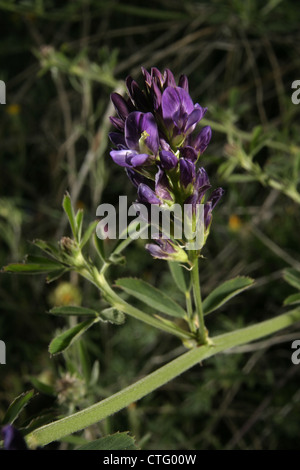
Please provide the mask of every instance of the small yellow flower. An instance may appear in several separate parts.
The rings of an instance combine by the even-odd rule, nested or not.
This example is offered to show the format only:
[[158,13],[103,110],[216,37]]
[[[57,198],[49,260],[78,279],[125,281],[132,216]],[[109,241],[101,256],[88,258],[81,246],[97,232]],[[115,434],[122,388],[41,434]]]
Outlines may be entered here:
[[7,114],[14,116],[20,114],[21,108],[22,107],[18,104],[11,104],[7,106],[6,109]]
[[62,282],[55,289],[50,296],[49,300],[51,304],[55,306],[72,305],[80,305],[82,300],[81,293],[80,289],[68,282]]
[[241,218],[234,214],[230,216],[228,224],[230,230],[234,232],[235,232],[239,231],[242,226],[242,223]]

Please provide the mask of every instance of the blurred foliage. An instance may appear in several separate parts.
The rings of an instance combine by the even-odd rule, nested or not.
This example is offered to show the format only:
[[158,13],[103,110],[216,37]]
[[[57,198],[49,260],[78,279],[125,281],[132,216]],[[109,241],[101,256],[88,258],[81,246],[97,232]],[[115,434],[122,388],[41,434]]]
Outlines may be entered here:
[[[300,107],[291,102],[291,83],[299,77],[299,31],[300,11],[292,0],[268,0],[156,1],[144,7],[138,2],[79,0],[64,2],[49,0],[4,1],[0,2],[1,18],[1,78],[7,85],[7,104],[0,106],[1,124],[0,265],[22,259],[35,238],[53,240],[68,234],[61,208],[63,193],[68,190],[77,208],[85,208],[87,222],[94,220],[97,206],[103,201],[117,204],[119,195],[126,194],[134,201],[135,192],[122,170],[111,162],[108,149],[109,115],[114,113],[108,97],[112,91],[124,92],[122,82],[129,73],[139,80],[140,66],[169,68],[178,76],[182,73],[188,74],[192,98],[208,108],[205,121],[213,127],[213,139],[202,160],[214,186],[222,185],[227,191],[214,216],[213,227],[206,247],[200,273],[205,296],[222,281],[237,275],[249,275],[257,280],[254,287],[208,320],[208,329],[214,333],[231,330],[279,314],[285,299],[296,292],[282,277],[283,268],[300,268],[299,242],[300,222],[299,214],[300,144],[299,124]],[[298,449],[300,398],[298,386],[300,369],[291,363],[291,341],[300,337],[300,328],[280,333],[274,338],[210,360],[123,411],[60,444],[60,449],[69,448],[117,431],[130,431],[142,449]],[[0,421],[15,397],[34,387],[37,392],[17,419],[18,426],[31,428],[65,413],[71,413],[113,393],[163,364],[185,349],[178,341],[130,319],[122,327],[100,323],[62,356],[50,358],[47,348],[54,331],[66,327],[65,320],[46,314],[63,291],[64,299],[73,292],[95,304],[99,301],[96,290],[76,277],[67,275],[55,284],[46,285],[43,278],[2,275],[0,289],[0,337],[7,345],[7,365],[0,367]],[[179,293],[163,261],[153,262],[140,240],[127,247],[127,265],[115,265],[111,278],[137,275],[163,289],[180,302]]]

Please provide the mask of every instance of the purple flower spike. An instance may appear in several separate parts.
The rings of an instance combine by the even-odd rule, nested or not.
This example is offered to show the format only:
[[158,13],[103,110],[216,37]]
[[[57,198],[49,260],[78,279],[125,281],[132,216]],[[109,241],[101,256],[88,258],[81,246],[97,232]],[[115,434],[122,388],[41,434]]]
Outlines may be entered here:
[[156,205],[161,203],[160,199],[155,195],[154,191],[145,184],[144,185],[143,183],[139,185],[138,190],[138,197],[139,201],[143,203],[156,204]]
[[181,158],[179,161],[180,169],[180,181],[182,185],[186,188],[189,184],[194,182],[195,176],[195,166],[191,161],[187,160]]
[[4,450],[28,450],[27,446],[23,437],[21,433],[15,428],[11,425],[7,425],[2,428],[1,433],[4,443]]
[[170,170],[175,169],[178,163],[178,159],[174,153],[170,151],[164,150],[162,150],[159,155],[160,155],[160,161],[161,167],[165,170]]
[[[211,139],[211,128],[205,125],[200,132],[194,133],[196,126],[206,113],[207,109],[194,102],[190,96],[188,78],[181,74],[177,86],[173,73],[167,69],[163,72],[153,66],[149,72],[142,67],[143,83],[142,87],[130,76],[125,80],[129,98],[125,100],[118,92],[110,95],[118,116],[109,118],[116,130],[108,135],[115,148],[110,153],[114,162],[125,169],[130,180],[137,189],[138,197],[135,205],[154,204],[170,210],[174,204],[189,204],[192,217],[195,212],[198,204],[204,204],[205,237],[208,235],[214,208],[222,196],[224,191],[220,188],[213,191],[207,200],[206,194],[211,187],[208,176],[204,168],[195,168],[200,156],[206,149]],[[189,262],[184,249],[173,241],[162,239],[160,234],[157,242],[146,246],[154,258],[183,262]],[[172,223],[177,222],[173,213]],[[180,243],[187,241],[185,235]],[[158,223],[158,230],[162,230]]]

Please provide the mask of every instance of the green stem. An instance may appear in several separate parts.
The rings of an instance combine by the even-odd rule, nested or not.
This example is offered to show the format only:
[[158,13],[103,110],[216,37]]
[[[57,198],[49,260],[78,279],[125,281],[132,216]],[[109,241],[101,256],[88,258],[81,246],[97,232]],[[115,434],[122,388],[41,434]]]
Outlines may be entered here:
[[185,293],[186,303],[187,312],[187,316],[189,327],[191,332],[195,333],[196,331],[196,327],[194,321],[193,314],[192,301],[190,291],[186,291]]
[[42,446],[83,429],[102,420],[147,395],[197,364],[202,361],[216,354],[240,345],[248,343],[287,327],[295,323],[300,320],[300,308],[294,310],[266,321],[229,333],[217,336],[213,338],[213,346],[208,344],[194,348],[178,357],[174,360],[135,383],[108,398],[72,415],[41,427],[31,432],[27,437],[27,442],[31,447]]
[[200,283],[199,275],[198,258],[197,252],[195,252],[193,256],[193,267],[191,273],[193,291],[196,309],[196,313],[198,318],[199,328],[199,344],[207,344],[206,331],[204,321],[204,316],[203,312],[202,303]]

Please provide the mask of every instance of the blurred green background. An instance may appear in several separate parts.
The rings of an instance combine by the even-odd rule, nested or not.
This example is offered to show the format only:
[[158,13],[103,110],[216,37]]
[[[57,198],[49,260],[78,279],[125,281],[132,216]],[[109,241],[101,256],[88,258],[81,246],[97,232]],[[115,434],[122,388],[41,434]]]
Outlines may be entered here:
[[[290,267],[300,270],[299,236],[300,106],[291,102],[291,83],[300,78],[300,10],[293,0],[226,0],[196,1],[162,0],[149,3],[115,1],[77,0],[62,2],[47,0],[25,1],[1,1],[0,79],[5,81],[7,88],[6,105],[0,105],[0,132],[1,189],[0,198],[0,266],[23,259],[27,252],[36,252],[30,241],[37,238],[54,241],[69,233],[61,207],[64,192],[68,190],[76,207],[84,207],[86,224],[95,219],[96,207],[102,202],[118,203],[118,196],[126,194],[132,202],[136,193],[121,169],[111,161],[107,134],[110,129],[108,117],[114,113],[109,96],[112,91],[124,92],[124,80],[130,73],[138,82],[141,78],[140,67],[170,68],[177,78],[183,73],[188,76],[193,100],[208,108],[204,123],[212,126],[214,136],[200,163],[206,168],[213,186],[222,186],[227,191],[215,212],[211,233],[199,267],[204,296],[221,282],[237,275],[248,275],[256,279],[255,286],[209,318],[207,325],[211,335],[227,331],[282,313],[284,299],[296,290],[283,279],[282,269]],[[299,449],[300,414],[299,367],[291,362],[291,342],[300,338],[300,326],[260,342],[211,359],[116,415],[55,446],[61,449],[73,448],[82,438],[93,439],[109,433],[129,430],[142,449]],[[98,325],[83,338],[81,347],[88,362],[84,369],[77,349],[64,356],[50,357],[47,348],[55,332],[66,326],[66,321],[47,314],[51,306],[82,301],[87,306],[97,302],[97,291],[74,275],[46,285],[44,276],[0,275],[0,338],[6,343],[7,365],[0,365],[0,423],[8,406],[17,395],[33,388],[37,393],[15,423],[24,428],[82,408],[116,392],[184,351],[179,341],[129,318],[123,326]],[[153,261],[140,240],[128,247],[126,264],[111,269],[111,281],[120,276],[138,276],[163,289],[177,300],[178,292],[163,261]],[[89,383],[84,379],[89,369]]]

